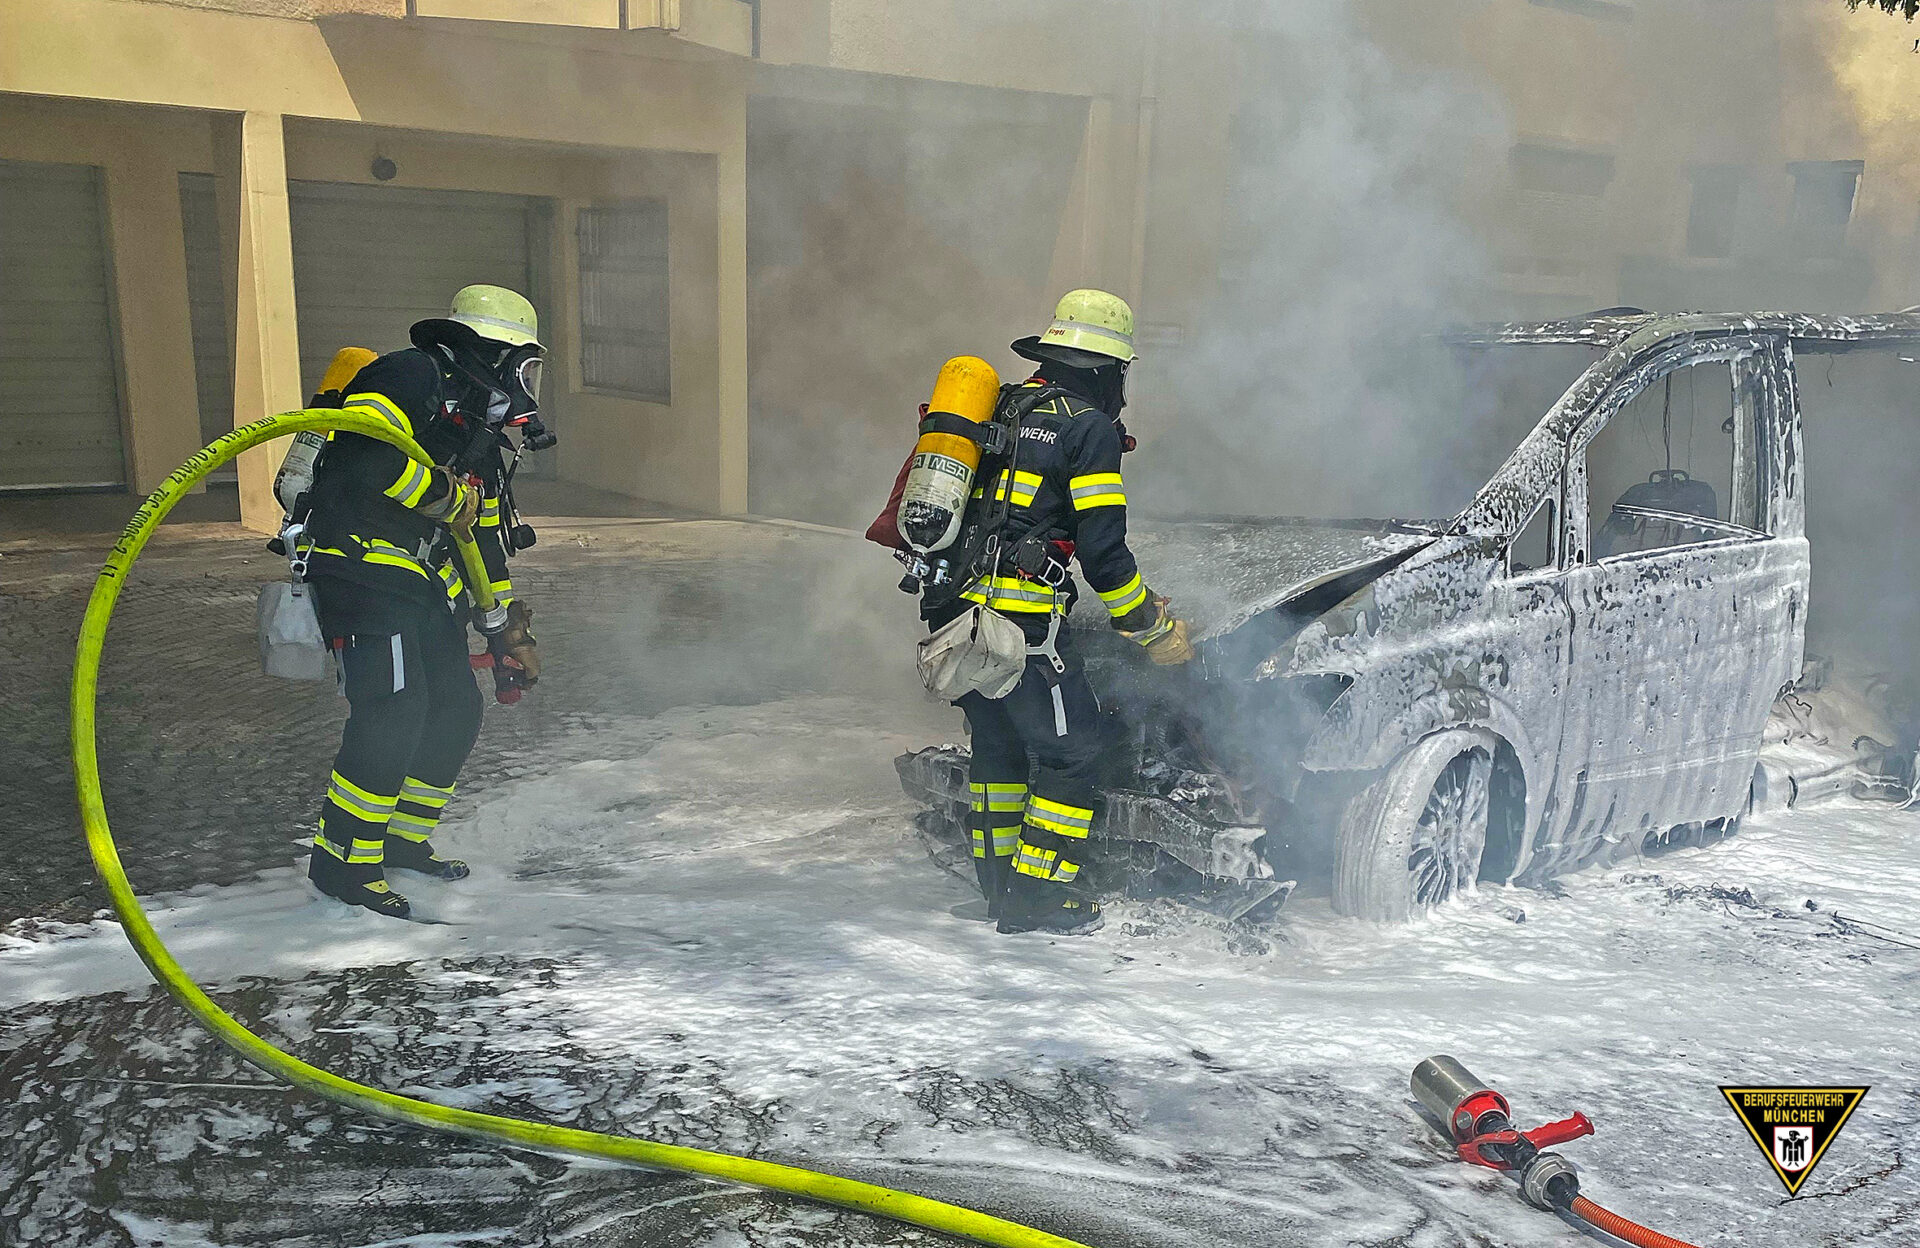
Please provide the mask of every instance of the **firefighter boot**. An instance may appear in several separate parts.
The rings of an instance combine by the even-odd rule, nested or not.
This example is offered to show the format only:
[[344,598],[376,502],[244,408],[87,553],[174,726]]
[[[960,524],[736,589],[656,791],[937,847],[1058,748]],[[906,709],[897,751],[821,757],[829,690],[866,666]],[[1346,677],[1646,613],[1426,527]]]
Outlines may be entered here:
[[442,880],[456,880],[465,878],[471,873],[467,863],[461,860],[440,858],[429,840],[415,840],[389,833],[384,838],[384,862],[386,867],[415,871]]
[[309,881],[324,894],[347,904],[366,908],[377,914],[402,919],[410,918],[410,906],[406,898],[389,887],[383,877],[382,865],[378,863],[347,863],[323,849],[316,847],[310,854]]
[[1102,929],[1104,919],[1098,902],[1075,893],[1068,885],[1017,872],[1011,875],[998,913],[997,932],[1001,934],[1041,931],[1059,935],[1087,935]]

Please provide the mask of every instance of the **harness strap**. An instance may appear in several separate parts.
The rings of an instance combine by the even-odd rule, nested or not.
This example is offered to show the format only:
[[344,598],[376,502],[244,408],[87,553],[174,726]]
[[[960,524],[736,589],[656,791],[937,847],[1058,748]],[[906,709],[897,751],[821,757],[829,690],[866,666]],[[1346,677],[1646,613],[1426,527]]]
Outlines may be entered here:
[[950,413],[933,411],[921,420],[918,430],[921,435],[931,432],[950,434],[966,438],[979,444],[988,440],[983,426],[979,423]]

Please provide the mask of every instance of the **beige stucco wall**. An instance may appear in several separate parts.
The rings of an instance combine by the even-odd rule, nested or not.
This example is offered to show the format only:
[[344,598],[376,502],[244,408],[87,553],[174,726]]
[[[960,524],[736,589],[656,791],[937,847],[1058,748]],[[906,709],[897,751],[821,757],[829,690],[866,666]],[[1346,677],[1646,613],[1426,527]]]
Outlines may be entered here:
[[[182,168],[220,172],[254,212],[238,214],[236,410],[243,417],[299,401],[285,199],[261,198],[260,169],[320,180],[367,180],[367,145],[376,131],[411,185],[543,195],[571,204],[624,195],[668,194],[673,211],[672,269],[675,396],[671,407],[570,392],[559,397],[573,436],[560,458],[563,476],[684,507],[723,512],[745,509],[745,76],[721,60],[657,60],[578,42],[523,38],[516,27],[345,18],[318,24],[195,7],[85,0],[55,6],[0,0],[0,91],[213,110],[224,117],[127,108],[83,126],[58,105],[6,96],[20,121],[0,128],[0,153],[103,164],[108,170],[122,308],[139,310],[138,331],[123,334],[134,480],[143,489],[194,449],[192,363],[175,175]],[[243,507],[250,523],[269,523],[266,485],[277,456],[265,453],[242,465]],[[648,162],[642,152],[688,153],[679,162]],[[289,119],[286,149],[275,151],[282,115]],[[562,214],[555,237],[570,240],[572,219]],[[561,288],[554,303],[567,308],[572,290]]]
[[133,488],[149,491],[198,447],[198,415],[177,178],[179,170],[210,168],[211,138],[205,115],[0,95],[0,158],[99,166],[104,174],[113,298],[119,313],[123,438]]
[[[516,143],[327,122],[297,121],[289,125],[287,168],[291,179],[376,184],[368,169],[375,151],[393,160],[401,172],[388,186],[485,191],[552,199],[556,205],[550,251],[545,263],[552,284],[546,338],[553,362],[545,401],[563,438],[555,451],[561,478],[644,499],[697,510],[732,512],[745,510],[745,450],[728,439],[744,439],[744,396],[734,401],[741,413],[732,423],[720,418],[730,405],[723,393],[722,362],[726,349],[742,350],[743,325],[722,332],[719,156]],[[632,198],[667,199],[669,211],[669,269],[672,402],[659,404],[585,390],[580,377],[575,213],[583,205]],[[404,344],[365,344],[386,350]]]
[[[562,476],[601,488],[695,509],[745,511],[745,472],[727,474],[724,464],[744,465],[744,393],[739,394],[740,419],[723,422],[704,417],[733,403],[722,395],[725,355],[744,350],[744,315],[722,309],[720,214],[722,163],[714,158],[656,155],[624,159],[603,165],[591,181],[575,186],[563,205],[558,236],[562,259],[557,268],[557,302],[568,338],[578,341],[578,313],[575,214],[585,204],[633,198],[664,198],[668,202],[671,375],[671,404],[644,402],[584,389],[577,351],[569,351],[558,369],[567,389],[560,463]],[[723,317],[741,322],[723,329]],[[744,283],[744,261],[735,280]],[[743,360],[730,366],[744,372]]]
[[[1077,144],[1049,265],[994,295],[1004,316],[1070,284],[1102,284],[1135,300],[1144,324],[1176,337],[1217,294],[1234,113],[1259,83],[1245,80],[1247,38],[1212,9],[1112,0],[763,0],[758,63],[658,31],[585,29],[606,6],[580,0],[502,11],[523,21],[406,19],[402,0],[0,0],[0,89],[16,123],[0,126],[0,154],[87,161],[107,168],[119,298],[143,313],[123,345],[134,481],[145,485],[190,441],[191,385],[173,172],[209,168],[240,184],[241,116],[261,143],[287,118],[286,168],[292,177],[363,181],[372,137],[402,163],[402,184],[545,195],[558,203],[553,270],[561,474],[600,487],[712,511],[747,505],[746,114],[748,96],[796,96],[918,80],[1039,94],[1071,102]],[[1729,22],[1724,2],[1641,3],[1621,22],[1527,0],[1360,0],[1355,19],[1394,57],[1484,85],[1505,110],[1513,139],[1615,155],[1613,182],[1592,204],[1553,204],[1500,185],[1461,188],[1460,208],[1489,242],[1496,298],[1615,302],[1626,262],[1638,255],[1688,281],[1726,267],[1684,257],[1690,170],[1699,163],[1734,162],[1751,170],[1750,210],[1777,224],[1789,211],[1792,159],[1866,160],[1851,244],[1873,260],[1876,302],[1895,306],[1920,298],[1914,232],[1920,165],[1911,143],[1920,63],[1905,25],[1827,0],[1768,0]],[[583,202],[664,194],[671,202],[674,402],[664,406],[579,392],[573,340],[572,214]],[[287,334],[257,327],[238,364],[256,394],[282,390]],[[279,264],[276,213],[262,214],[253,243],[259,264]],[[22,97],[68,97],[155,107],[93,113]],[[280,316],[292,298],[268,279],[259,316]],[[899,217],[891,190],[875,187],[872,201]],[[782,281],[773,273],[761,293],[777,308]],[[915,223],[900,218],[892,236],[915,238]]]

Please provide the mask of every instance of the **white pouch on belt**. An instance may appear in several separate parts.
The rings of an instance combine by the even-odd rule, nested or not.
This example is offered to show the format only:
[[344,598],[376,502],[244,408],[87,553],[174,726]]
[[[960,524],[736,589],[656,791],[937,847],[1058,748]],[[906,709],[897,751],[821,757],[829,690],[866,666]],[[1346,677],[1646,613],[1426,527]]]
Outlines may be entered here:
[[916,659],[921,679],[929,693],[950,701],[975,690],[991,700],[1004,697],[1016,687],[1024,673],[1027,657],[1026,637],[1019,625],[1007,617],[984,606],[975,606],[918,643]]
[[262,588],[257,601],[256,617],[263,672],[268,675],[290,679],[319,681],[332,679],[331,654],[318,621],[312,587],[279,580]]

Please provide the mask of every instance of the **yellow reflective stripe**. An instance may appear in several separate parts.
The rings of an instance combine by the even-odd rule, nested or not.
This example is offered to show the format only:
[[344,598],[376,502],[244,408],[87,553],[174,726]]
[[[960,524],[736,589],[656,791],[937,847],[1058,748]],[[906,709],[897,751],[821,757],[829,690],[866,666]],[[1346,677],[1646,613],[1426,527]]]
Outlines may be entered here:
[[437,817],[422,817],[401,811],[392,815],[387,824],[388,831],[409,840],[422,841],[427,839],[437,826],[438,821]]
[[512,593],[512,584],[510,580],[505,578],[489,582],[489,586],[496,598]]
[[427,574],[417,561],[407,555],[397,555],[378,550],[369,549],[361,556],[362,562],[407,568],[423,575]]
[[1054,608],[1049,604],[1038,604],[1026,601],[1005,599],[990,599],[970,592],[962,596],[965,600],[990,607],[995,610],[1006,613],[1025,614],[1046,614]]
[[336,842],[326,835],[324,815],[320,831],[316,834],[314,843],[317,850],[323,851],[336,859],[351,863],[380,863],[384,857],[384,841],[378,838],[367,839],[356,836],[346,843]]
[[1044,585],[1014,576],[997,576],[985,578],[961,595],[964,600],[987,605],[994,609],[1009,612],[1039,613],[1053,610],[1055,606],[1055,591]]
[[402,798],[424,805],[437,807],[445,805],[456,791],[456,786],[435,786],[410,777],[405,780],[401,793]]
[[414,558],[398,547],[384,542],[355,538],[363,548],[357,551],[348,551],[331,547],[313,547],[308,554],[337,557],[345,560],[405,568],[424,577],[430,577],[431,573]]
[[398,799],[374,795],[346,780],[336,770],[331,777],[327,795],[328,799],[348,813],[369,822],[384,823],[392,814]]
[[992,845],[995,857],[1012,857],[1017,852],[1019,837],[1018,825],[1008,828],[995,828],[992,834]]
[[1111,615],[1116,618],[1126,615],[1147,600],[1147,590],[1141,575],[1137,573],[1117,589],[1097,592],[1106,605]]
[[1039,848],[1025,843],[1018,846],[1014,867],[1020,874],[1047,879],[1052,878],[1054,865],[1058,856],[1055,850]]
[[1035,793],[1030,800],[1034,808],[1068,817],[1078,817],[1090,820],[1093,813],[1092,808],[1074,806]]
[[1089,834],[1093,816],[1091,808],[1072,806],[1035,795],[1030,798],[1026,816],[1027,823],[1067,837],[1084,838]]
[[970,782],[970,789],[973,794],[973,809],[977,811],[1014,812],[1025,811],[1028,786],[1022,783],[996,782]]
[[1061,883],[1069,883],[1076,879],[1080,869],[1079,863],[1061,859],[1055,851],[1022,844],[1018,849],[1013,867],[1020,874]]
[[342,776],[338,771],[333,770],[330,775],[330,787],[336,787],[367,803],[377,806],[383,805],[390,807],[397,802],[398,796],[386,796],[375,794]]
[[349,410],[359,408],[383,419],[398,429],[410,435],[413,431],[411,421],[401,409],[385,396],[376,392],[360,392],[347,397],[342,408]]
[[408,460],[405,467],[397,480],[382,491],[402,505],[411,508],[417,506],[427,493],[432,483],[432,474],[415,461]]
[[487,497],[482,500],[476,523],[483,527],[497,527],[501,522],[501,510],[500,499],[496,497]]
[[1030,506],[1044,479],[1040,474],[1024,471],[1015,471],[1010,481],[1007,470],[1003,469],[996,480],[995,493],[997,499],[1021,506]]
[[962,595],[963,599],[977,604],[989,606],[993,609],[1004,613],[1027,614],[1044,614],[1053,610],[1052,604],[1041,604],[1023,600],[994,598],[990,600],[982,595],[970,591]]
[[1104,506],[1126,506],[1126,498],[1121,474],[1116,472],[1081,475],[1072,478],[1069,483],[1070,496],[1075,510],[1084,510]]

